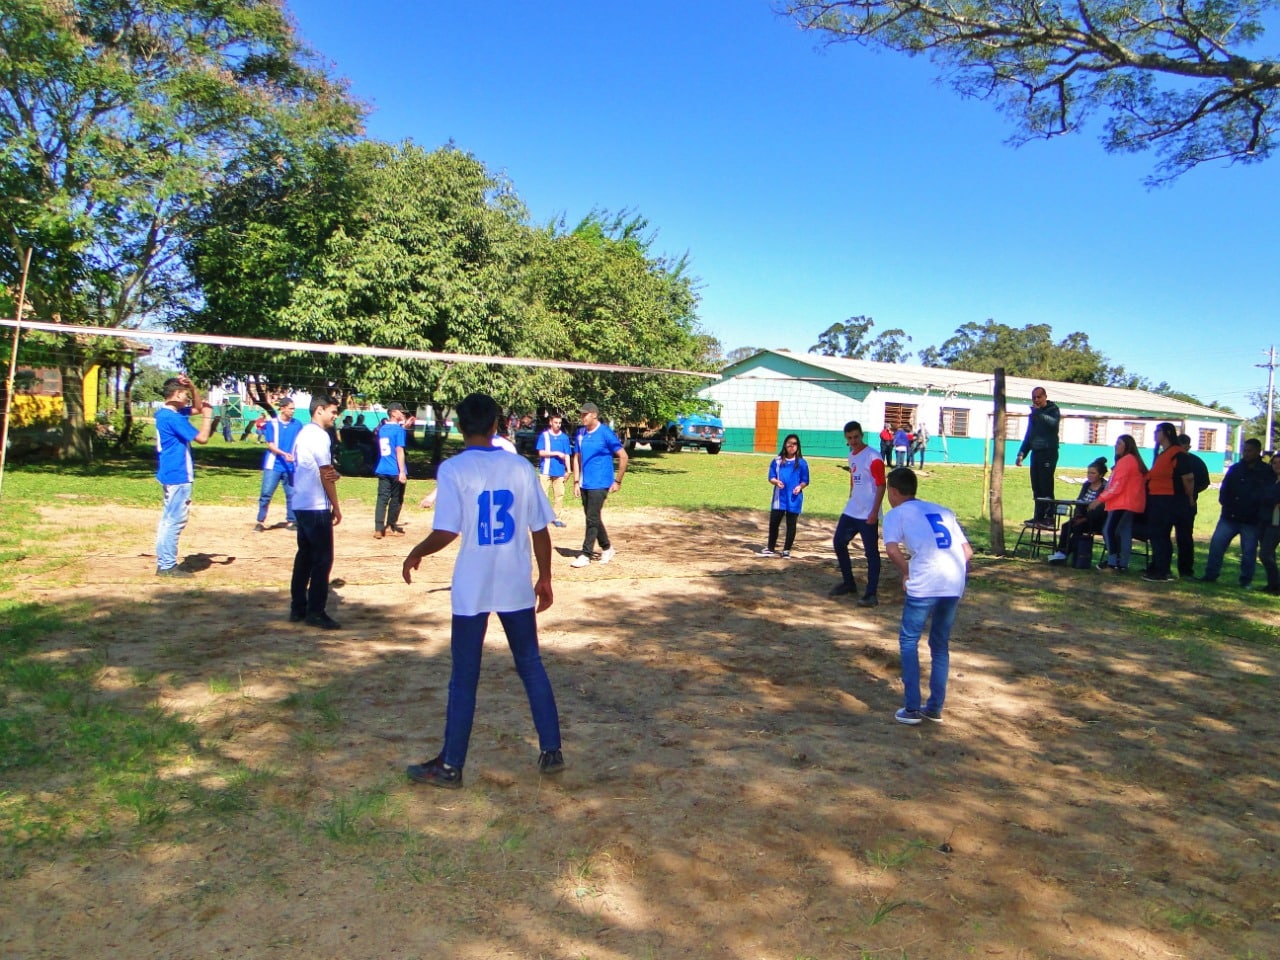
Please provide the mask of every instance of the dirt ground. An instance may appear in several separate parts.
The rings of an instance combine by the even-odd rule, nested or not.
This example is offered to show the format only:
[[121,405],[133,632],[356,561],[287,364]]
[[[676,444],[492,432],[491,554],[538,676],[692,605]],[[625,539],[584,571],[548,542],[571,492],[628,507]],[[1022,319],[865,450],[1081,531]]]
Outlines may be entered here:
[[[977,957],[1078,960],[1280,958],[1280,723],[1277,643],[1236,638],[1193,589],[1049,568],[1041,562],[977,560],[955,632],[946,723],[910,728],[892,722],[900,702],[896,634],[902,590],[888,563],[876,610],[825,598],[836,576],[827,523],[804,518],[794,560],[758,560],[765,516],[752,512],[691,515],[605,508],[619,554],[612,564],[569,569],[582,518],[556,532],[556,605],[540,617],[541,644],[560,706],[568,771],[541,780],[527,702],[493,620],[464,790],[455,793],[408,784],[402,768],[439,750],[447,685],[450,553],[426,560],[413,587],[400,581],[400,558],[429,529],[430,513],[407,508],[408,538],[373,540],[370,503],[344,502],[330,610],[343,630],[309,630],[285,622],[293,535],[282,529],[251,533],[251,511],[197,504],[181,545],[199,574],[188,582],[153,577],[154,510],[88,508],[64,499],[40,511],[40,531],[63,547],[65,567],[26,573],[20,588],[30,600],[91,609],[84,633],[49,637],[45,657],[100,657],[102,689],[129,702],[174,712],[198,725],[203,745],[166,774],[215,787],[241,769],[249,800],[232,811],[178,808],[150,831],[120,829],[114,842],[24,847],[0,882],[0,956],[7,958],[159,957],[368,958],[708,958],[944,960]],[[1202,628],[1165,636],[1163,607]],[[59,782],[0,786],[55,795]],[[1274,601],[1256,619],[1276,624]]]

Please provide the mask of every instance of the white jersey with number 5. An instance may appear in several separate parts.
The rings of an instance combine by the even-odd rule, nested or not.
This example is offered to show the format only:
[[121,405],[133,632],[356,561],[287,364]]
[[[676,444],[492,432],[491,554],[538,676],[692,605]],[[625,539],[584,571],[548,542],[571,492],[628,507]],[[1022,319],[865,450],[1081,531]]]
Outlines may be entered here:
[[460,547],[453,574],[451,594],[452,613],[465,617],[488,612],[508,612],[532,608],[535,602],[531,573],[532,552],[530,533],[547,527],[554,519],[554,511],[542,490],[534,470],[527,460],[497,448],[468,447],[442,464],[438,471],[434,529],[458,534]]
[[909,576],[905,585],[906,595],[917,598],[958,597],[963,596],[966,580],[966,561],[964,546],[968,541],[953,512],[935,503],[914,499],[899,504],[885,516],[883,526],[884,543],[902,543],[909,556]]

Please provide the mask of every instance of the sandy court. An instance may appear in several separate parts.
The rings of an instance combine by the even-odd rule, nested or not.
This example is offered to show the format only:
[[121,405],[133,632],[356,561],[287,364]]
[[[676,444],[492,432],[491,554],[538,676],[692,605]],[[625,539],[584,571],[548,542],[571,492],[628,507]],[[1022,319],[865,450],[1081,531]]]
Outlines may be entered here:
[[400,580],[401,557],[429,529],[431,513],[406,506],[407,538],[372,539],[372,501],[344,500],[330,610],[341,631],[305,630],[284,621],[294,535],[282,529],[252,533],[253,510],[196,504],[180,550],[199,573],[189,582],[154,578],[154,511],[55,501],[40,513],[41,534],[58,540],[64,561],[22,573],[24,595],[83,615],[83,629],[50,638],[47,656],[100,658],[100,684],[112,695],[189,717],[205,744],[171,774],[216,787],[235,770],[255,771],[248,809],[220,816],[178,804],[165,825],[105,843],[24,848],[0,885],[0,956],[196,957],[860,958],[1228,958],[1280,956],[1280,719],[1257,703],[1277,699],[1276,648],[1233,641],[1207,618],[1204,637],[1163,638],[1149,620],[1152,591],[1135,582],[1056,572],[1033,562],[979,562],[956,626],[946,723],[906,729],[890,719],[900,700],[896,636],[901,590],[888,562],[876,610],[825,598],[836,577],[828,523],[803,518],[794,560],[760,560],[765,514],[605,510],[619,554],[612,564],[569,569],[581,541],[581,514],[556,532],[555,606],[539,617],[542,646],[560,706],[568,771],[540,781],[531,720],[495,617],[491,628],[464,791],[444,792],[407,784],[402,767],[438,751],[447,685],[450,551],[424,561],[412,587]]

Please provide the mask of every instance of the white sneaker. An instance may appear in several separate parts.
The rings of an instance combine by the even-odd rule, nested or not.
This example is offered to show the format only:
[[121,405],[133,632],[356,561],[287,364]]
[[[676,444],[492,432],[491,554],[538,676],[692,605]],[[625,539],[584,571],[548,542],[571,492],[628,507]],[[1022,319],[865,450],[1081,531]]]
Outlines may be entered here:
[[756,554],[757,556],[765,558],[772,558],[780,556],[775,551],[768,548],[760,549]]
[[602,551],[600,559],[600,563],[605,564],[609,563],[614,557],[617,551],[611,547]]
[[585,554],[580,554],[570,562],[570,566],[574,568],[580,568],[588,566],[590,562],[590,558]]
[[1048,562],[1052,563],[1057,562],[1063,562],[1067,560],[1066,554],[1060,551],[1054,553],[1048,558]]

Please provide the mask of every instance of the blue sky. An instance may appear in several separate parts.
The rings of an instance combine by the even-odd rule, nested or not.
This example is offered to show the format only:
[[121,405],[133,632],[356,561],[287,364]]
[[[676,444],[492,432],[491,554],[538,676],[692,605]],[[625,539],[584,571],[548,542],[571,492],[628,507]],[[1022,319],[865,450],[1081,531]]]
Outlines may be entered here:
[[1248,392],[1266,387],[1266,349],[1280,342],[1280,159],[1251,167],[1206,166],[1155,192],[1142,186],[1155,156],[1109,156],[1089,134],[1013,148],[1005,144],[1012,130],[989,103],[962,100],[941,83],[929,63],[847,44],[830,46],[772,13],[767,0],[653,0],[644,4],[558,0],[539,5],[520,2],[290,0],[301,34],[370,107],[369,136],[432,148],[451,141],[510,179],[537,223],[563,215],[571,224],[594,208],[639,211],[657,231],[659,252],[688,255],[702,284],[701,320],[728,350],[742,345],[805,351],[828,325],[859,314],[875,318],[875,332],[902,327],[916,348],[940,344],[965,322],[1049,323],[1057,340],[1079,329],[1112,363],[1251,415]]

